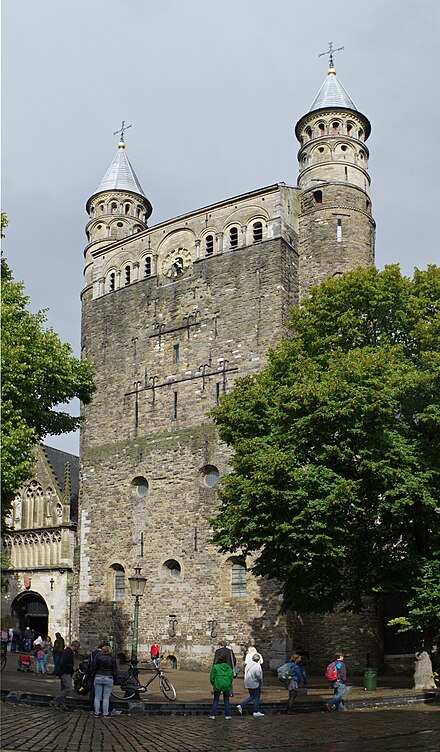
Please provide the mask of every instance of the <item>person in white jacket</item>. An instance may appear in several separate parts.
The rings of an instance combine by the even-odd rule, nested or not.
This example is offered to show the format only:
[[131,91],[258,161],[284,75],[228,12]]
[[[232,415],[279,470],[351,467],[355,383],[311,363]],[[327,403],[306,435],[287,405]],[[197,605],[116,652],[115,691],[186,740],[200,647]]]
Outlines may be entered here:
[[263,677],[262,666],[262,657],[256,652],[252,654],[252,662],[245,667],[244,683],[244,687],[248,689],[249,695],[244,701],[237,705],[237,710],[241,715],[243,712],[243,708],[248,704],[253,702],[253,717],[262,717],[265,715],[259,711],[261,691]]

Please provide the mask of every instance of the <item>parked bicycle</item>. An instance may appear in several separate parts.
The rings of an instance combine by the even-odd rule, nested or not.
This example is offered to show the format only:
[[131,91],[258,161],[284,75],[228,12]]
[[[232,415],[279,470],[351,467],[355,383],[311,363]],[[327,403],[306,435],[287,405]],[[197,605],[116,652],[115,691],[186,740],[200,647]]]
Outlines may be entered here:
[[118,700],[129,700],[133,698],[139,693],[144,693],[148,691],[148,688],[158,677],[160,690],[167,700],[172,701],[176,700],[176,691],[173,685],[160,668],[153,666],[153,675],[146,684],[141,684],[138,679],[135,672],[135,668],[132,662],[130,662],[128,671],[123,675],[118,677],[118,684],[114,684],[111,693],[114,698]]

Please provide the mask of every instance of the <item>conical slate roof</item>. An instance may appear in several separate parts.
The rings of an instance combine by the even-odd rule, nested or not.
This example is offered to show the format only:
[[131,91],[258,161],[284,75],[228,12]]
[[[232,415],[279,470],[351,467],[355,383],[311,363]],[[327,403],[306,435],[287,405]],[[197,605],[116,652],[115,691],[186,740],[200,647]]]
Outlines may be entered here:
[[132,166],[126,154],[124,141],[121,141],[116,155],[93,195],[104,191],[123,190],[133,192],[145,197],[145,195]]
[[309,111],[310,112],[320,109],[337,107],[357,111],[357,107],[341,83],[336,79],[336,70],[330,67],[327,76],[318,94],[312,104]]

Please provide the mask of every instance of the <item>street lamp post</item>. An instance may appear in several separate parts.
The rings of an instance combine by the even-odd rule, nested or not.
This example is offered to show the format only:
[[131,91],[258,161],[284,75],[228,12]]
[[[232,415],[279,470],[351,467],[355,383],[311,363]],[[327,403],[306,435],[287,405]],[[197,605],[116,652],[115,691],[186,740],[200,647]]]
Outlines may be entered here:
[[132,641],[131,661],[133,668],[133,674],[138,680],[138,660],[137,656],[138,640],[139,601],[139,598],[143,596],[146,584],[146,578],[140,574],[141,570],[141,567],[135,567],[135,574],[128,578],[130,586],[131,594],[135,599],[134,606],[134,615]]

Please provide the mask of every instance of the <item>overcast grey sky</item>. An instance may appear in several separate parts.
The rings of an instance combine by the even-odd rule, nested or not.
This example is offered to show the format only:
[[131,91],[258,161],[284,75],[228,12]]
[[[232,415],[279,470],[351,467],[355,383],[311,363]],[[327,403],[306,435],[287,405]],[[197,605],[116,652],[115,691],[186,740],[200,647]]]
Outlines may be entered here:
[[[328,59],[317,55],[328,48],[329,40],[345,49],[334,57],[338,78],[373,125],[369,141],[373,212],[377,222],[376,265],[399,262],[405,274],[439,261],[438,221],[440,209],[439,153],[436,143],[440,120],[438,86],[440,7],[438,0],[371,0],[364,4],[327,1],[267,0],[3,0],[3,208],[11,218],[3,248],[16,278],[24,281],[33,310],[48,308],[48,323],[79,353],[80,311],[86,199],[93,193],[118,149],[114,132],[123,120],[134,125],[126,134],[127,154],[154,209],[150,225],[213,202],[280,181],[296,185],[297,172],[295,122],[308,110],[326,75]],[[77,435],[49,438],[48,443],[74,453],[79,449]]]

